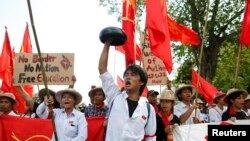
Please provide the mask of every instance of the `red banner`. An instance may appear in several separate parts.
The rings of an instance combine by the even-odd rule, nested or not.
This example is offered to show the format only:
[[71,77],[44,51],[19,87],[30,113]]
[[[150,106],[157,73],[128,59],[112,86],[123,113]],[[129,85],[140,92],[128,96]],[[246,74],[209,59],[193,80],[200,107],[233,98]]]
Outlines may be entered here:
[[105,117],[89,117],[87,118],[86,118],[88,125],[88,136],[87,141],[103,141],[104,135],[104,130],[103,123],[105,119]]
[[26,118],[17,117],[13,116],[4,115],[0,115],[0,140],[3,141],[50,141],[51,138],[53,133],[52,124],[51,120]]
[[[51,120],[45,119],[25,118],[13,116],[5,115],[0,115],[0,141],[50,141],[53,133],[52,123]],[[88,136],[87,141],[103,141],[104,135],[104,129],[103,124],[105,117],[93,117],[89,118],[86,118],[88,125]]]

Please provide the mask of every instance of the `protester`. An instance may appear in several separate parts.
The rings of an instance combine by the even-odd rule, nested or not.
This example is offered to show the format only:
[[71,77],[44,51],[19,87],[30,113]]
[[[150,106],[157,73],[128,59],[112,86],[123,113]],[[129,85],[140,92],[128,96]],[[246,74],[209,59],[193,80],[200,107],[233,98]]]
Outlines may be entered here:
[[176,105],[174,107],[174,113],[180,120],[181,124],[186,124],[201,123],[202,119],[200,116],[200,110],[199,110],[197,105],[195,104],[191,104],[192,99],[195,93],[194,87],[191,85],[189,85],[183,84],[176,89],[175,93],[177,97],[180,102]]
[[[33,98],[24,90],[22,86],[16,86],[16,87],[19,92],[21,96],[24,100],[26,103],[27,108],[27,112],[36,113],[37,107],[38,107],[40,103],[33,100]],[[38,93],[39,101],[42,102],[44,101],[44,97],[46,96],[46,89],[44,88],[42,89],[40,89]],[[60,104],[55,100],[55,92],[52,90],[48,89],[49,93],[53,98],[54,99],[53,108],[60,108]],[[36,115],[35,117],[37,118],[38,116]],[[26,112],[25,114],[27,114]]]
[[[80,93],[71,88],[70,88],[56,92],[56,99],[59,103],[63,105],[63,108],[58,109],[60,108],[53,109],[54,116],[55,118],[55,122],[58,139],[60,141],[83,141],[87,139],[87,123],[85,117],[83,113],[75,109],[75,106],[79,104],[82,100],[82,97]],[[37,109],[37,115],[41,118],[48,118],[49,114],[49,110],[47,106],[53,104],[54,102],[53,98],[49,97],[48,99],[46,96],[44,102],[39,105]],[[55,140],[54,134],[53,136],[53,140]]]
[[242,109],[242,110],[246,115],[249,120],[250,118],[250,94],[248,94],[248,95],[244,100],[244,105]]
[[158,111],[157,99],[157,95],[159,95],[159,92],[158,92],[154,90],[150,90],[149,92],[148,90],[147,97],[148,101],[154,108],[156,114],[157,114],[159,110]]
[[226,94],[221,92],[217,92],[215,95],[214,100],[213,98],[213,102],[217,105],[213,107],[214,108],[209,109],[209,122],[218,122],[222,121],[222,115],[225,110],[224,106],[227,104],[224,102],[224,98]]
[[156,115],[157,127],[156,133],[157,141],[167,141],[171,140],[172,136],[173,128],[180,124],[179,118],[175,115],[173,113],[173,109],[175,100],[175,96],[173,91],[172,90],[164,89],[161,93],[158,99],[160,100],[160,109],[158,114]]
[[10,93],[11,92],[7,92],[5,93],[0,93],[0,114],[4,114],[14,116],[20,116],[14,111],[14,107],[18,105],[18,102],[17,102],[15,97],[14,94]]
[[224,99],[224,101],[228,104],[228,108],[227,109],[222,115],[222,121],[231,120],[233,121],[243,119],[247,119],[247,117],[243,111],[242,110],[244,104],[244,100],[247,96],[248,95],[246,91],[237,89],[235,88],[231,88],[233,89],[229,89]]
[[194,102],[198,107],[198,108],[200,111],[201,122],[203,123],[207,123],[208,121],[208,114],[206,112],[207,107],[203,105],[205,104],[204,103],[200,98],[196,98],[194,101]]
[[89,91],[89,95],[90,99],[93,99],[93,104],[88,106],[88,107],[85,108],[85,117],[88,117],[101,116],[105,117],[108,112],[108,106],[106,106],[104,102],[105,98],[105,95],[102,88],[100,87],[96,87],[94,88]]
[[[47,92],[46,88],[44,88],[40,89],[38,93],[39,101],[39,102],[34,101],[32,97],[26,92],[22,86],[16,86],[17,89],[21,96],[24,100],[26,104],[27,108],[25,109],[27,109],[25,115],[31,113],[31,114],[34,113],[36,114],[36,110],[40,103],[44,101],[44,97],[47,96]],[[49,94],[53,97],[54,101],[53,108],[59,108],[64,105],[60,105],[55,99],[55,92],[53,90],[49,89],[48,90]],[[73,88],[76,81],[76,78],[74,74],[72,77],[73,84],[68,86],[70,87],[68,88]],[[39,116],[35,115],[36,118]]]
[[141,141],[144,137],[148,141],[155,141],[156,137],[155,138],[156,124],[156,119],[155,112],[152,106],[145,101],[143,101],[140,97],[147,83],[147,75],[145,71],[139,66],[135,64],[132,64],[128,66],[123,75],[124,81],[124,91],[122,92],[120,91],[118,86],[115,84],[114,80],[111,75],[107,70],[109,49],[110,49],[110,41],[106,41],[99,60],[99,69],[100,77],[102,81],[102,85],[109,107],[110,105],[110,110],[108,119],[108,123],[106,135],[106,141],[129,141],[127,140]]

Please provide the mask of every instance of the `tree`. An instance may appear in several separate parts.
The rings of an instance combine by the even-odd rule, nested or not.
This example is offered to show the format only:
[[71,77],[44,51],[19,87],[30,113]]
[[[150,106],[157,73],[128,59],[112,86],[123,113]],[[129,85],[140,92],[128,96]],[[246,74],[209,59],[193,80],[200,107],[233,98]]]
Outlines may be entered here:
[[[228,63],[232,64],[236,66],[236,58],[232,58],[226,62],[222,62],[221,56],[223,52],[223,48],[230,46],[238,50],[239,44],[239,35],[241,27],[241,21],[244,11],[246,0],[233,0],[235,1],[227,0],[222,1],[220,0],[216,0],[210,1],[209,9],[208,14],[209,15],[207,23],[207,33],[203,33],[203,27],[205,23],[205,14],[208,3],[209,0],[179,0],[175,1],[169,0],[167,4],[168,6],[168,14],[174,19],[178,22],[190,27],[199,34],[200,38],[205,34],[203,55],[200,68],[201,76],[211,82],[215,77],[217,75],[222,72],[221,68],[217,68],[219,64]],[[180,62],[192,62],[193,66],[199,67],[200,46],[197,47],[178,43],[173,43],[172,47],[174,51],[174,59]],[[101,0],[101,6],[109,6],[109,11],[112,13],[120,13],[121,9],[115,9],[115,4],[120,3],[120,1],[112,0]],[[143,18],[141,17],[144,6],[144,0],[137,0],[137,10],[140,14],[136,15],[141,19]],[[186,65],[185,67],[180,67],[178,74],[183,76],[177,76],[177,78],[189,78],[184,76],[182,69],[186,69]],[[234,77],[235,71],[229,71],[230,75]],[[230,82],[230,86],[232,81],[230,78]]]

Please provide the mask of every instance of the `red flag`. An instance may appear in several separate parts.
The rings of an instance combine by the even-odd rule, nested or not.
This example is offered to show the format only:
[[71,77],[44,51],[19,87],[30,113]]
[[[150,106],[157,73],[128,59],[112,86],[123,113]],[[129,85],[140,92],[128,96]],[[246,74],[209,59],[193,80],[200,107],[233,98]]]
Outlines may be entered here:
[[152,53],[160,59],[162,60],[169,74],[171,73],[173,64],[172,63],[172,56],[171,52],[170,41],[169,30],[167,22],[167,12],[166,5],[165,1],[161,0],[147,0],[146,3],[146,27],[148,32],[151,50]]
[[143,97],[147,97],[148,89],[147,85],[144,89],[143,93],[142,94]]
[[[205,99],[209,105],[212,105],[213,104],[213,100],[214,96],[216,93],[217,92],[218,92],[217,88],[213,86],[213,85],[208,82],[203,78],[200,75],[199,78],[199,82],[197,90],[198,90],[198,93],[202,94]],[[197,85],[198,77],[198,73],[194,70],[192,68],[192,84],[195,88]]]
[[29,31],[28,24],[26,24],[25,33],[24,31],[23,41],[20,51],[20,53],[32,53],[32,47],[30,37]]
[[123,4],[122,21],[122,28],[125,32],[127,36],[127,40],[125,44],[124,43],[123,48],[125,52],[126,67],[130,64],[134,64],[135,62],[136,57],[135,52],[135,45],[136,47],[135,38],[135,20],[136,4],[136,0],[123,0]]
[[242,30],[240,36],[240,43],[242,44],[249,45],[250,47],[250,0],[247,0],[246,5],[244,17],[242,25]]
[[20,95],[15,87],[14,85],[13,87],[12,81],[14,65],[14,50],[11,50],[11,47],[7,30],[6,29],[5,35],[5,39],[3,45],[0,61],[0,76],[2,80],[2,84],[0,89],[4,92],[10,92],[14,94],[16,99],[18,101],[19,105],[13,108],[18,112],[23,113],[25,112],[25,103],[21,96]]
[[0,61],[0,78],[2,79],[2,83],[1,90],[5,92],[8,91],[10,91],[12,85],[12,81],[13,67],[12,52],[10,43],[8,33],[6,28],[5,35],[5,37],[2,49]]
[[169,29],[170,39],[172,40],[179,41],[183,43],[194,45],[198,46],[200,44],[200,40],[197,33],[191,29],[186,26],[185,26],[181,24],[180,24],[172,19],[168,16],[167,15],[167,20]]
[[13,116],[5,115],[0,115],[0,140],[3,141],[50,141],[52,136],[53,132],[51,121],[52,120],[43,119],[25,118]]
[[[25,33],[24,31],[23,41],[20,51],[20,53],[32,53],[32,45],[31,43],[29,31],[28,24],[26,24]],[[33,86],[31,85],[24,85],[23,87],[26,92],[32,97],[33,95]]]
[[124,82],[122,78],[117,75],[117,82],[119,89],[123,88],[124,86]]
[[87,118],[86,118],[88,125],[88,134],[87,141],[103,141],[104,137],[104,128],[103,123],[105,119],[105,117],[89,117]]
[[[137,43],[136,45],[136,60],[139,61],[141,60],[141,50],[139,46],[138,45]],[[124,54],[125,54],[125,52],[123,48],[123,46],[116,46],[115,49],[120,52]]]

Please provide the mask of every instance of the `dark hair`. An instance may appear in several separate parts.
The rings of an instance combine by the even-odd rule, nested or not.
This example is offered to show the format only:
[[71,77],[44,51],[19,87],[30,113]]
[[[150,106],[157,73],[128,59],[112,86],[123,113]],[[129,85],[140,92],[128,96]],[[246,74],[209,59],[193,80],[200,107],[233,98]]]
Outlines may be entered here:
[[186,88],[182,88],[177,94],[177,97],[179,101],[182,101],[182,99],[179,95],[181,94],[184,89],[186,89],[190,90],[193,95],[193,91],[192,88],[188,87],[184,87]]
[[242,95],[242,92],[236,92],[232,94],[227,97],[228,103],[228,105],[232,104],[230,100],[232,100],[230,99],[234,100],[241,95]]
[[130,71],[135,74],[138,74],[140,77],[140,81],[144,83],[143,84],[140,88],[139,91],[139,95],[141,96],[143,91],[147,84],[148,79],[146,71],[142,69],[139,65],[133,64],[132,64],[128,65],[128,66],[124,72],[123,77],[124,77],[127,72]]

